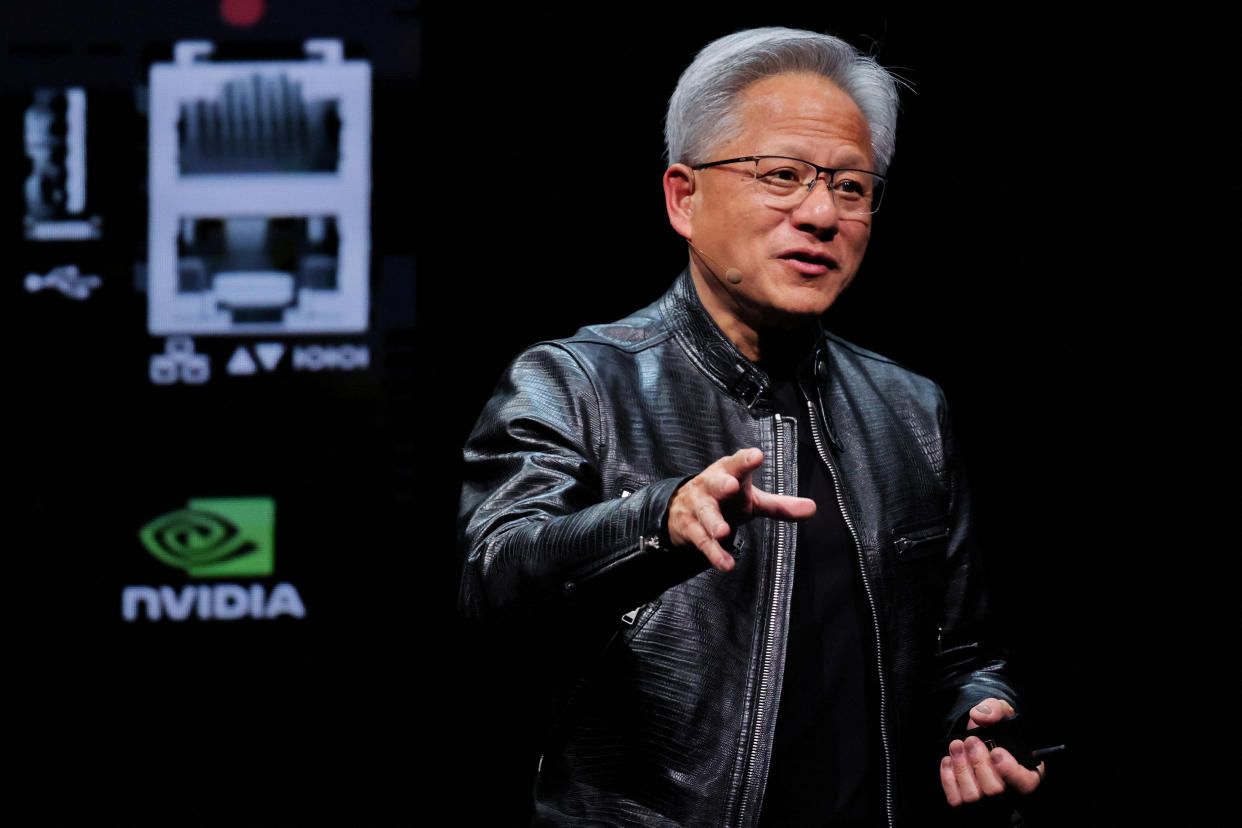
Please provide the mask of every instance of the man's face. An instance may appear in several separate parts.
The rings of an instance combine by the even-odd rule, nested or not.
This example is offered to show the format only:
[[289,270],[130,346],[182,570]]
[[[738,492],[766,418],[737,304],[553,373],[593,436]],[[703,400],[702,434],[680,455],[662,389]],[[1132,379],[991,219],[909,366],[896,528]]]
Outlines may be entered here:
[[[872,215],[840,212],[821,177],[805,201],[791,210],[775,208],[766,202],[748,164],[733,164],[698,170],[680,169],[691,178],[684,200],[683,224],[673,224],[701,254],[691,253],[691,265],[701,297],[714,317],[721,311],[730,319],[717,319],[731,336],[728,322],[738,323],[755,332],[774,327],[786,328],[822,314],[854,277],[860,265],[869,239]],[[800,158],[825,167],[875,170],[866,120],[851,98],[822,76],[801,73],[771,76],[743,90],[737,111],[743,126],[737,135],[714,148],[705,162],[752,155],[776,155]]]

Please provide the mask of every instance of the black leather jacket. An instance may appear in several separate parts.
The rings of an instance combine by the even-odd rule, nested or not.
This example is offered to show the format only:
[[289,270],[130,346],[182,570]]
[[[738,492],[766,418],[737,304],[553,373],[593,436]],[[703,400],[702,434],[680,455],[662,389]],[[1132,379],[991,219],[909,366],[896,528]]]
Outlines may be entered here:
[[[766,454],[754,484],[772,492],[796,494],[796,420],[773,413],[766,404],[767,377],[729,342],[702,308],[687,271],[660,301],[617,323],[584,328],[570,339],[536,344],[513,361],[468,440],[460,522],[466,559],[459,601],[464,613],[486,624],[527,624],[561,631],[567,682],[541,765],[536,794],[537,824],[752,826],[759,815],[781,687],[797,530],[791,523],[759,518],[737,528],[731,540],[736,566],[729,574],[710,569],[697,549],[670,548],[662,522],[678,485],[721,457],[754,445]],[[874,624],[889,823],[905,824],[918,787],[938,785],[937,765],[950,729],[975,703],[991,695],[1017,704],[1002,661],[983,641],[984,601],[970,535],[969,502],[953,449],[942,393],[932,381],[825,333],[814,358],[816,387],[805,387],[816,444],[838,487],[838,503],[857,547]]]

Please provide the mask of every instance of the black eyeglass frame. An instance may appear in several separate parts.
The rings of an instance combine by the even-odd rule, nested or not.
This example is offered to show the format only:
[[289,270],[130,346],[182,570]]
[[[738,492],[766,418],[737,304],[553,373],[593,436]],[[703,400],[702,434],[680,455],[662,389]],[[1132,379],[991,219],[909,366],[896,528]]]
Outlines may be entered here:
[[873,177],[879,184],[879,198],[875,199],[870,211],[854,211],[867,215],[875,214],[878,210],[887,184],[885,177],[873,171],[859,168],[831,168],[821,166],[800,158],[777,155],[753,155],[689,165],[692,170],[700,170],[729,164],[745,162],[756,162],[768,159],[780,159],[799,162],[815,169],[817,174],[807,187],[803,200],[807,198],[822,174],[828,174],[827,187],[835,199],[834,181],[836,173],[847,172],[863,173]]

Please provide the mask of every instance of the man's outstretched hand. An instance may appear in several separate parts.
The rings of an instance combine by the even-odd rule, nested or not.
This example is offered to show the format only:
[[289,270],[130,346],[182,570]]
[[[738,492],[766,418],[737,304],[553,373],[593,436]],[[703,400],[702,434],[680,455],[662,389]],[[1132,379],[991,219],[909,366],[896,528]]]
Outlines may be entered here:
[[713,463],[678,489],[669,505],[668,516],[669,536],[675,546],[696,546],[716,569],[728,572],[734,567],[734,559],[718,542],[733,531],[730,522],[739,523],[759,516],[790,520],[804,520],[816,512],[816,504],[810,499],[765,492],[753,486],[751,482],[752,473],[762,465],[763,454],[757,447],[740,450]]
[[[1021,794],[1029,794],[1039,786],[1044,774],[1044,764],[1040,763],[1035,771],[1022,766],[1003,746],[990,749],[977,737],[968,735],[965,740],[953,740],[940,764],[940,777],[946,800],[954,807],[1011,791]],[[990,698],[971,708],[967,730],[996,723],[1015,714],[1013,709],[1006,701]]]

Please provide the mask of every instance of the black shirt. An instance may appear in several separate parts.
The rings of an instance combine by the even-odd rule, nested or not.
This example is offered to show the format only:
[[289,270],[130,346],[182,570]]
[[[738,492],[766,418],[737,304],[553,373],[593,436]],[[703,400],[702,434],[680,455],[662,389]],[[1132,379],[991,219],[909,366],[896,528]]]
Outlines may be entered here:
[[[798,524],[792,599],[785,665],[772,753],[760,820],[760,825],[833,826],[865,826],[883,823],[881,768],[876,710],[873,626],[859,571],[858,551],[841,512],[833,479],[815,444],[807,401],[792,372],[768,372],[773,379],[772,402],[778,414],[796,419],[798,440],[799,495],[815,500],[819,509],[813,517]],[[809,378],[809,359],[797,372]],[[823,451],[829,451],[820,428]]]

